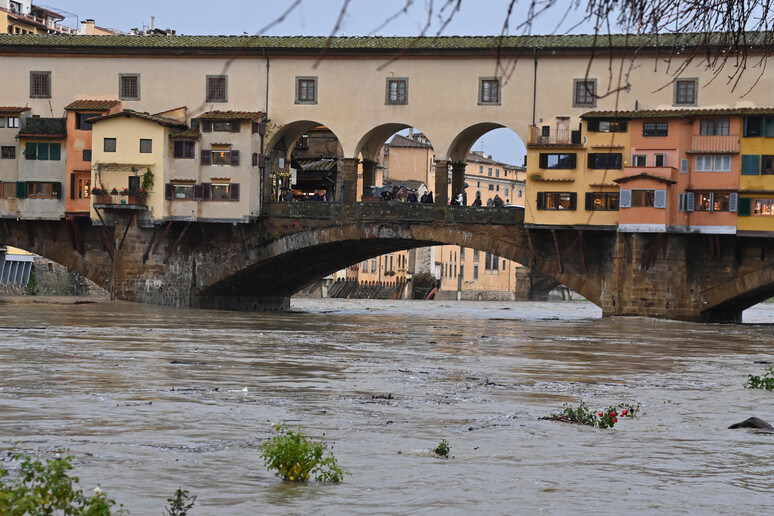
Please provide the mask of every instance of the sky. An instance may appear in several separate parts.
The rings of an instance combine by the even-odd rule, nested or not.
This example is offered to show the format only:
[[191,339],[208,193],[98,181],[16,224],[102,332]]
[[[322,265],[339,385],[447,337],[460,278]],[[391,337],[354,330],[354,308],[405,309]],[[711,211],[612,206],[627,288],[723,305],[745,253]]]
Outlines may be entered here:
[[[455,4],[456,0],[216,0],[217,10],[212,10],[213,2],[201,0],[135,0],[128,2],[101,0],[45,0],[53,3],[35,2],[67,16],[63,24],[75,27],[84,19],[94,19],[98,26],[117,29],[126,32],[134,28],[150,27],[153,16],[156,28],[169,28],[186,35],[230,35],[327,36],[334,32],[343,5],[348,5],[335,36],[381,35],[386,36],[417,36],[424,30],[426,35],[435,35],[442,29],[442,35],[499,35],[503,29],[510,0],[462,0],[450,23],[442,28],[441,19],[448,18],[449,11],[439,12],[445,3]],[[521,166],[526,152],[524,144],[510,129],[498,129],[487,133],[472,149],[483,151],[498,161]],[[532,29],[533,34],[594,32],[592,26],[573,27],[578,17],[577,12],[560,22],[571,0],[557,0],[560,5],[538,17]],[[525,33],[523,5],[529,0],[521,0],[508,20],[508,34],[517,35]],[[297,7],[283,18],[284,13],[297,2]],[[401,10],[406,4],[411,4],[406,13]],[[429,6],[433,8],[432,16],[428,16]]]

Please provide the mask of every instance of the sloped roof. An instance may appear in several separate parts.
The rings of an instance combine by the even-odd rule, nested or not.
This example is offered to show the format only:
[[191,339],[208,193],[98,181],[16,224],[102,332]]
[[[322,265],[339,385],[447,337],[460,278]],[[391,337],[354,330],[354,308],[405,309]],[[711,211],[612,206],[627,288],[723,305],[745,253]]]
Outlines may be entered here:
[[76,100],[65,107],[65,110],[71,110],[75,111],[84,110],[92,110],[105,111],[110,109],[121,102],[117,100]]
[[389,143],[389,147],[414,148],[432,148],[432,145],[428,142],[429,143],[424,143],[420,141],[397,134],[392,137]]
[[5,114],[19,114],[26,111],[30,110],[32,108],[26,107],[1,106],[0,107],[0,113]]
[[172,139],[200,139],[200,134],[199,130],[193,129],[187,129],[177,132],[170,133],[169,137]]
[[303,171],[312,172],[326,172],[334,169],[337,165],[337,160],[333,158],[320,158],[318,159],[297,159],[296,161],[301,167]]
[[656,110],[604,111],[594,111],[585,113],[581,115],[581,119],[594,119],[598,118],[611,119],[667,118],[679,118],[701,116],[711,116],[724,115],[728,116],[737,115],[741,116],[746,115],[770,115],[774,114],[774,108],[768,107],[742,107],[738,108],[699,108]]
[[[90,119],[90,123],[94,124],[95,123],[106,120],[121,117],[134,117],[154,122],[166,127],[186,127],[185,124],[175,119],[164,117],[143,112],[139,112],[132,110],[125,109],[120,112]],[[108,36],[100,36],[103,37],[110,37]]]
[[478,154],[472,152],[467,155],[467,163],[485,164],[489,164],[497,166],[506,167],[510,169],[521,170],[525,170],[525,167],[514,165],[509,164],[495,160],[491,158],[482,156]]
[[262,120],[265,115],[263,112],[232,111],[231,111],[212,111],[201,114],[198,118],[200,119],[223,120],[251,120],[255,121]]
[[31,137],[54,138],[66,136],[66,118],[25,118],[19,133],[19,137],[29,138]]
[[613,182],[618,183],[625,183],[633,180],[642,179],[647,179],[668,184],[674,184],[678,182],[669,178],[652,174],[646,172],[642,172],[642,173],[631,176],[627,176],[617,179],[613,179]]

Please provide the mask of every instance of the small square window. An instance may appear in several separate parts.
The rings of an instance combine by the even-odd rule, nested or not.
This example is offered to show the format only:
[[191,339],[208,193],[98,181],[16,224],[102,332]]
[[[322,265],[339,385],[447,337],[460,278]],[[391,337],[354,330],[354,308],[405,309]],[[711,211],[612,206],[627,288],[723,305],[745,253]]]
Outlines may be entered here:
[[10,128],[19,128],[19,118],[17,117],[8,117],[7,122],[8,122],[7,127]]
[[152,139],[140,139],[139,152],[142,153],[152,153]]
[[92,150],[88,149],[90,150],[83,150],[82,159],[84,162],[88,162],[92,161]]
[[408,78],[388,78],[386,86],[386,98],[385,103],[388,105],[404,105],[408,104]]
[[103,148],[104,152],[116,152],[117,145],[117,141],[116,138],[104,138]]
[[4,128],[5,126],[6,118],[4,117],[0,117],[0,128]]
[[4,159],[16,159],[16,147],[10,146],[2,146],[1,151],[2,151],[1,158]]
[[174,158],[185,158],[190,159],[194,158],[195,146],[194,141],[179,140],[174,142]]
[[665,165],[665,154],[661,153],[656,153],[658,154],[654,154],[654,165],[657,167],[664,167]]
[[140,101],[140,74],[119,74],[119,100],[136,101]]
[[51,98],[51,71],[30,71],[30,98]]
[[586,108],[591,107],[596,107],[597,102],[596,79],[574,79],[573,90],[573,107],[582,107]]
[[296,98],[295,102],[298,104],[317,104],[317,77],[296,77]]
[[206,78],[206,102],[228,102],[227,91],[227,75],[208,75]]
[[632,158],[632,165],[636,167],[645,167],[646,165],[646,155],[633,155]]
[[500,104],[501,100],[500,93],[500,78],[479,78],[479,93],[478,104]]
[[675,80],[674,93],[674,105],[679,106],[693,106],[697,105],[697,87],[698,79],[680,79]]
[[95,118],[100,117],[102,113],[76,113],[76,128],[79,130],[92,131],[92,125],[89,120]]

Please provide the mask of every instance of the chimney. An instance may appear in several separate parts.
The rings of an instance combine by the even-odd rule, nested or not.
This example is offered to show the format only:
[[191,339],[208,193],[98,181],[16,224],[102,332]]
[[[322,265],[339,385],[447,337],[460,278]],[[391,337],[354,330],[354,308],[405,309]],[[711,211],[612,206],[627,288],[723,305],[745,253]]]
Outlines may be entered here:
[[152,31],[155,30],[155,16],[152,16],[151,19],[151,29]]
[[95,31],[95,23],[94,19],[87,19],[81,22],[80,33],[87,35],[93,35]]

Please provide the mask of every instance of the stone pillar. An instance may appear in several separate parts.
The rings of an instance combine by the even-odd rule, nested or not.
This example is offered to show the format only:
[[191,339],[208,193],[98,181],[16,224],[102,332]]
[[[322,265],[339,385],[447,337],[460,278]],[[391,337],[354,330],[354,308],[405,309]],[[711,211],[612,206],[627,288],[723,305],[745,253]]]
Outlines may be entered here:
[[335,197],[334,201],[340,201],[346,204],[352,204],[356,202],[357,176],[359,160],[356,158],[344,158],[339,161],[340,164],[338,173]]
[[435,160],[435,182],[434,201],[436,205],[446,206],[449,200],[448,195],[448,170],[449,162],[445,160]]
[[377,162],[372,160],[363,160],[362,164],[363,168],[363,190],[362,195],[364,196],[370,192],[370,187],[375,186],[376,176],[376,172]]
[[464,198],[462,203],[466,202],[465,195],[466,197],[464,184],[466,164],[462,162],[455,162],[451,164],[452,172],[452,194],[451,198],[452,200],[456,199],[459,194],[462,193]]

